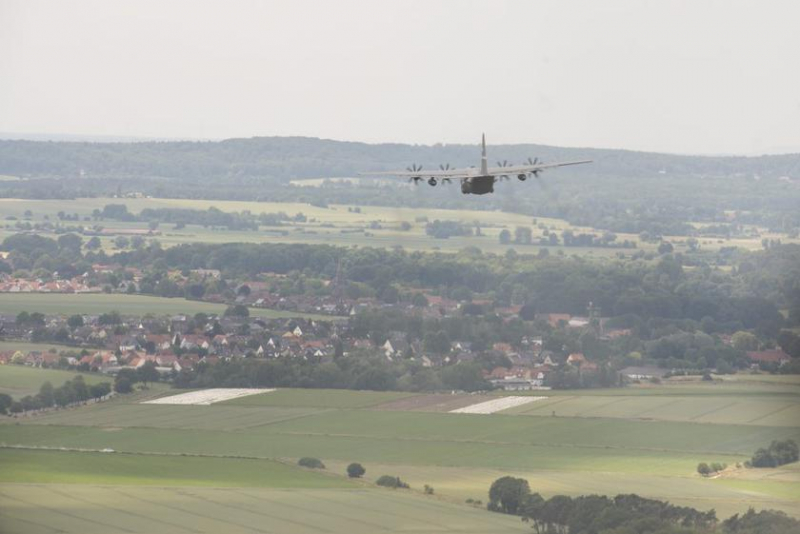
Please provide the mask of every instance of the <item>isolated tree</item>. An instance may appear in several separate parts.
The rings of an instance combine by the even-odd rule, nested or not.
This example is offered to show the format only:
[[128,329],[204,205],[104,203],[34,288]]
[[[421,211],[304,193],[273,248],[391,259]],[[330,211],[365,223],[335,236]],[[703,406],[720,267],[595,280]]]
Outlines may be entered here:
[[732,344],[735,349],[745,351],[753,351],[758,349],[759,342],[757,337],[753,333],[742,331],[738,331],[733,334],[731,340]]
[[505,476],[496,480],[490,487],[488,509],[492,511],[496,511],[508,514],[517,514],[520,510],[526,499],[530,494],[530,488],[527,480],[509,476]]
[[515,242],[519,244],[528,245],[532,243],[532,232],[531,228],[527,227],[515,227]]
[[251,290],[250,286],[246,284],[242,284],[237,290],[237,294],[240,296],[248,296],[251,294]]
[[508,229],[503,229],[499,234],[499,242],[502,244],[509,244],[511,241],[511,234]]
[[102,245],[102,243],[98,236],[92,236],[86,244],[86,248],[90,250],[95,250],[99,249]]
[[68,250],[75,253],[79,253],[82,245],[83,239],[79,236],[72,233],[67,233],[69,234],[64,234],[58,237],[57,242],[60,249],[64,250]]
[[205,285],[198,283],[193,284],[189,284],[185,286],[185,292],[187,298],[195,299],[199,299],[203,297],[205,293]]
[[427,307],[429,303],[427,299],[424,294],[420,293],[415,293],[411,300],[413,306],[422,308]]
[[138,381],[143,383],[144,387],[147,387],[148,382],[155,382],[159,380],[160,376],[155,364],[153,361],[148,361],[136,370]]
[[67,321],[67,325],[71,328],[74,329],[82,327],[84,325],[84,321],[83,316],[79,315],[80,314],[76,314],[69,317]]
[[236,305],[230,306],[224,311],[224,316],[229,317],[249,317],[249,309],[243,305],[238,304]]
[[108,395],[111,391],[111,384],[107,382],[101,382],[103,383],[93,384],[90,388],[90,393],[93,398],[98,400]]
[[316,458],[310,457],[303,457],[298,460],[298,465],[304,467],[316,469],[325,469],[324,463],[320,460]]
[[0,393],[0,414],[4,415],[8,413],[11,407],[13,400],[10,395],[4,393]]
[[712,473],[712,470],[708,464],[704,462],[700,462],[697,467],[697,471],[700,475],[705,476],[707,476]]
[[123,394],[131,393],[133,390],[133,385],[130,379],[126,377],[120,377],[118,376],[114,384],[114,391],[118,393]]
[[38,396],[43,407],[50,407],[55,403],[55,399],[54,395],[55,389],[49,381],[45,381],[40,387],[40,390]]
[[114,239],[114,244],[117,249],[123,249],[127,248],[130,244],[130,240],[127,237],[123,236],[119,236]]
[[394,488],[392,489],[403,488],[409,488],[409,485],[396,476],[387,475],[383,475],[377,479],[376,484],[380,486]]
[[68,387],[72,389],[74,400],[78,401],[82,401],[86,400],[90,398],[90,391],[82,375],[75,376],[75,378],[68,382],[62,387]]
[[450,351],[450,340],[446,332],[442,330],[435,332],[431,332],[425,335],[423,343],[424,343],[425,350],[438,354],[445,354]]
[[365,468],[359,463],[354,463],[347,465],[347,473],[350,478],[361,478],[366,472]]

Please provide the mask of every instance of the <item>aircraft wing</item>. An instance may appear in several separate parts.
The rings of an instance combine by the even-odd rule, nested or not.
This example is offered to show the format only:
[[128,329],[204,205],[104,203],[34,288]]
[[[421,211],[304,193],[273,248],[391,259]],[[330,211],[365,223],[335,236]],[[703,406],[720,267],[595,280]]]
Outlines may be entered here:
[[577,161],[573,161],[549,163],[538,163],[526,165],[511,165],[503,167],[492,167],[488,169],[490,175],[502,175],[525,174],[565,166],[590,163],[592,160],[579,160]]
[[398,171],[360,172],[359,175],[366,176],[389,176],[409,178],[419,177],[426,178],[432,177],[441,178],[464,178],[478,174],[475,168],[463,168],[461,169],[433,170],[426,170],[422,169],[415,171],[407,171],[409,170]]

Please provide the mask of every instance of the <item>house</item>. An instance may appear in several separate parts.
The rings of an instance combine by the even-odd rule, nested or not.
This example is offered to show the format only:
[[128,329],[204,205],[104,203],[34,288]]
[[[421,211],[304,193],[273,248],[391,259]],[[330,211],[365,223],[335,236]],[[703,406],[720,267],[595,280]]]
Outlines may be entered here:
[[564,324],[568,324],[572,316],[568,314],[560,314],[553,313],[549,314],[545,314],[543,317],[553,328],[557,328]]
[[502,379],[494,379],[490,381],[494,387],[500,388],[506,391],[528,391],[533,389],[536,387],[528,379],[512,377],[506,377]]
[[542,359],[542,364],[548,366],[557,366],[558,364],[553,353],[549,351],[546,351],[541,353]]
[[620,371],[622,375],[632,380],[649,380],[655,378],[661,379],[669,372],[665,369],[654,367],[641,367],[631,366],[625,368]]
[[576,367],[580,367],[586,363],[587,361],[585,357],[582,353],[571,353],[567,358],[567,363]]
[[591,323],[588,318],[580,317],[571,317],[567,322],[567,326],[570,328],[582,328],[587,326]]
[[497,352],[504,354],[508,354],[514,351],[513,347],[509,343],[501,342],[497,342],[493,344],[492,349]]
[[770,349],[772,350],[758,351],[747,351],[747,357],[753,365],[766,364],[776,364],[779,366],[786,365],[792,358],[781,349]]
[[461,341],[456,341],[451,343],[451,347],[453,351],[458,352],[471,352],[472,348],[471,342]]

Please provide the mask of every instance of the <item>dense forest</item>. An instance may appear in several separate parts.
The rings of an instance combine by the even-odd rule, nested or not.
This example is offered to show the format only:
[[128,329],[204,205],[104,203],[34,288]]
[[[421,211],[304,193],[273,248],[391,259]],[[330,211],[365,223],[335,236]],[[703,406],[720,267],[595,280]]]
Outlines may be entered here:
[[683,156],[615,150],[561,148],[537,145],[502,145],[490,148],[490,159],[520,162],[533,155],[545,161],[593,158],[593,164],[560,169],[523,184],[514,180],[498,185],[495,194],[483,197],[464,196],[455,187],[406,186],[404,181],[364,179],[357,184],[330,181],[321,187],[298,187],[290,180],[353,176],[362,171],[403,169],[413,162],[435,170],[442,162],[457,166],[477,165],[478,147],[466,145],[415,146],[395,144],[374,145],[305,138],[255,138],[208,142],[85,143],[18,141],[0,141],[0,173],[25,179],[0,181],[0,197],[45,198],[122,195],[134,192],[163,197],[362,204],[369,205],[494,209],[567,219],[570,223],[621,232],[686,235],[692,231],[687,222],[759,224],[775,230],[792,233],[800,228],[800,156],[726,157]]

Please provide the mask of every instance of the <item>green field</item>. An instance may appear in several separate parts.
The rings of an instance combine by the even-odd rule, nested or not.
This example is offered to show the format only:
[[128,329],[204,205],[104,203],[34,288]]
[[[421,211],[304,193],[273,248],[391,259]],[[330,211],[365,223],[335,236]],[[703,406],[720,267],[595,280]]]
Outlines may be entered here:
[[[485,500],[486,489],[498,478],[508,475],[527,479],[534,490],[548,497],[560,494],[573,495],[597,494],[614,495],[622,491],[664,499],[678,505],[689,506],[700,509],[716,509],[719,517],[727,517],[753,506],[758,509],[778,507],[795,516],[800,516],[800,480],[791,480],[781,484],[771,480],[765,483],[759,480],[715,479],[710,480],[695,476],[667,476],[643,473],[632,476],[626,473],[608,472],[597,472],[587,476],[585,472],[578,472],[542,469],[511,469],[503,470],[480,468],[461,468],[429,466],[386,464],[370,464],[371,469],[380,473],[391,473],[406,481],[413,487],[419,487],[425,484],[432,486],[438,494],[445,495],[460,503],[469,498]],[[328,469],[341,470],[346,464],[333,461],[327,463]]]
[[136,427],[227,431],[238,430],[275,423],[322,412],[325,410],[306,407],[256,407],[247,409],[221,404],[213,406],[187,406],[124,404],[117,402],[104,402],[66,413],[53,413],[37,416],[30,423],[85,426],[122,427]]
[[[477,247],[487,252],[502,253],[513,247],[520,252],[537,253],[540,246],[500,245],[498,235],[503,228],[513,231],[516,226],[532,227],[534,240],[542,236],[543,230],[537,227],[530,216],[497,211],[400,208],[360,206],[361,213],[350,212],[347,205],[334,205],[324,208],[301,203],[282,203],[153,198],[129,199],[99,198],[82,198],[70,201],[69,214],[76,213],[81,217],[90,217],[94,209],[102,209],[105,205],[124,203],[132,213],[137,213],[146,208],[181,208],[205,210],[212,206],[227,212],[249,211],[255,214],[283,212],[289,215],[304,213],[309,220],[304,223],[287,223],[283,226],[252,231],[231,231],[191,225],[176,231],[171,224],[161,225],[158,240],[165,246],[194,242],[213,243],[229,242],[335,244],[345,246],[403,247],[409,250],[429,250],[457,251],[467,247]],[[0,199],[4,215],[23,219],[26,209],[33,213],[31,221],[41,223],[46,215],[52,220],[65,208],[62,200]],[[422,218],[460,221],[468,225],[480,224],[483,236],[435,239],[425,234],[425,223]],[[702,239],[703,250],[712,251],[724,246],[734,246],[754,250],[761,248],[760,237],[781,238],[783,242],[800,242],[762,229],[759,239]],[[548,248],[553,252],[562,250],[564,254],[610,257],[621,251],[630,254],[630,249],[571,247]],[[569,228],[576,233],[599,232],[591,228],[571,225],[562,219],[538,217],[537,224],[542,223],[551,231],[561,232]],[[105,229],[147,229],[147,223],[134,223],[114,221],[101,221]],[[618,241],[630,240],[643,250],[652,250],[656,245],[641,242],[637,234],[618,234]],[[0,240],[15,231],[12,223],[0,228]],[[685,250],[684,238],[671,238],[679,252]],[[105,250],[113,251],[113,237],[103,237]],[[409,222],[413,227],[406,232],[398,228],[402,222]]]
[[135,486],[57,485],[5,485],[0,485],[0,522],[3,534],[33,534],[59,532],[70,534],[103,534],[126,533],[158,534],[271,533],[311,534],[324,533],[361,534],[415,532],[421,534],[444,532],[451,534],[518,533],[530,532],[530,528],[516,518],[399,491],[368,489],[308,489],[298,490],[247,488],[168,488]]
[[279,389],[279,390],[267,393],[243,397],[224,402],[223,405],[234,406],[262,406],[285,407],[355,408],[363,408],[375,406],[379,404],[413,396],[415,394],[399,392],[351,391],[348,390],[322,389],[313,390],[313,393],[303,389]]
[[795,427],[800,419],[800,398],[744,398],[737,396],[705,396],[701,398],[694,396],[642,396],[558,396],[504,411],[505,415],[511,413],[525,415],[594,418],[614,418],[705,423],[758,425]]
[[38,343],[13,340],[9,340],[5,341],[0,341],[0,351],[21,351],[25,353],[32,351],[47,352],[54,350],[57,352],[63,351],[78,350],[77,348],[72,346],[49,343]]
[[[137,213],[146,208],[180,208],[205,210],[212,206],[227,212],[247,210],[254,214],[283,212],[290,215],[302,212],[309,220],[304,223],[287,223],[283,226],[255,231],[234,231],[206,228],[199,225],[189,225],[176,231],[171,224],[161,225],[158,240],[165,246],[187,243],[226,243],[230,242],[332,244],[344,246],[404,247],[409,250],[429,250],[457,251],[467,247],[478,247],[487,252],[504,253],[511,247],[499,244],[498,235],[503,228],[513,231],[516,226],[534,227],[529,216],[497,211],[400,208],[362,206],[360,213],[351,212],[346,205],[331,205],[328,209],[301,203],[282,203],[152,198],[135,199],[84,198],[71,201],[69,213],[78,213],[80,217],[90,216],[94,209],[101,209],[108,204],[126,204],[130,212]],[[44,220],[45,214],[52,220],[58,212],[64,210],[63,202],[46,200],[0,199],[0,206],[7,215],[23,218],[26,210],[33,211],[32,221]],[[424,217],[428,220],[457,220],[469,225],[480,224],[483,236],[436,239],[426,235]],[[569,255],[594,255],[600,257],[614,256],[620,249],[574,247],[555,248]],[[549,230],[562,231],[570,228],[577,233],[593,231],[589,228],[573,226],[561,219],[537,218],[537,222],[547,225]],[[103,227],[109,229],[147,229],[147,223],[123,222],[106,220],[102,222]],[[639,243],[638,234],[619,234],[619,241],[628,240]],[[517,246],[517,250],[535,254],[540,246]],[[102,241],[106,250],[113,251],[113,237],[103,237]],[[0,240],[14,232],[13,224],[4,229],[0,228]],[[402,222],[409,222],[413,227],[406,232],[399,229]],[[534,238],[541,237],[543,230],[533,227]],[[640,248],[653,248],[650,244],[640,243]],[[380,228],[370,227],[375,222]]]
[[355,487],[347,478],[328,476],[309,470],[292,467],[275,461],[265,460],[176,456],[138,455],[102,452],[73,452],[38,450],[0,449],[0,483],[26,483],[49,484],[55,483],[180,486],[302,488],[340,488]]
[[57,387],[70,380],[79,374],[83,376],[86,383],[90,384],[113,381],[110,377],[91,373],[80,373],[68,371],[34,368],[16,365],[0,365],[0,393],[6,393],[17,399],[29,395],[37,394],[42,384],[47,381]]
[[[16,450],[9,461],[15,464],[5,481],[40,483],[31,495],[48,495],[54,484],[75,482],[88,495],[97,484],[122,484],[120,491],[131,492],[143,484],[191,486],[190,494],[206,490],[200,486],[236,487],[218,491],[276,492],[283,495],[322,490],[338,500],[355,493],[365,499],[406,497],[432,511],[446,500],[456,508],[483,518],[487,514],[458,504],[469,498],[485,500],[491,481],[509,473],[529,479],[533,491],[554,495],[635,493],[704,509],[715,508],[723,518],[751,507],[780,509],[800,518],[800,467],[793,465],[768,470],[736,467],[774,439],[800,439],[800,425],[795,418],[800,390],[794,381],[775,382],[745,377],[723,384],[684,383],[653,388],[559,392],[550,398],[500,414],[470,415],[384,409],[384,404],[410,397],[401,393],[287,389],[207,406],[142,405],[130,397],[30,418],[19,424],[0,424],[0,443],[9,446],[119,451],[115,454],[85,453],[68,467],[49,467],[52,456],[43,461]],[[258,467],[241,468],[225,462],[249,462],[248,466],[275,465],[268,459],[291,463],[303,455],[321,458],[328,467],[326,473],[341,474],[348,462],[359,461],[367,468],[366,483],[383,474],[398,475],[412,485],[411,493],[375,490],[361,484],[357,489],[254,489],[268,483],[261,480]],[[694,471],[700,461],[726,463],[732,467],[717,478],[702,478]],[[414,496],[425,483],[435,487],[436,497]],[[0,485],[0,495],[15,496],[21,485]],[[348,480],[310,473],[342,484]],[[125,476],[141,476],[141,481],[125,481]],[[352,521],[353,516],[342,513],[341,521]],[[31,454],[66,454],[37,451]],[[137,473],[137,461],[145,462]]]
[[[221,314],[227,309],[225,305],[192,300],[139,295],[94,293],[90,294],[55,294],[33,293],[20,294],[0,293],[0,314],[15,315],[23,311],[65,315],[80,314],[97,315],[114,311],[124,315],[168,315],[185,314],[192,315],[200,312],[210,314]],[[255,317],[272,318],[304,317],[322,320],[332,320],[331,316],[316,315],[266,309],[250,308],[250,314]]]

